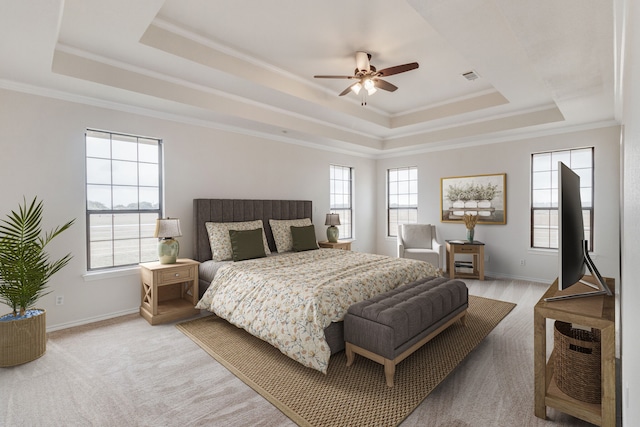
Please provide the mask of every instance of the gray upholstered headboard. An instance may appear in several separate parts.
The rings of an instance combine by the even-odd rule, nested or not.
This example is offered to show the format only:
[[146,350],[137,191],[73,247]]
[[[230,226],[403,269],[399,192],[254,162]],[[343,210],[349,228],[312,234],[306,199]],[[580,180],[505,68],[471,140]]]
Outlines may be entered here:
[[205,223],[210,222],[235,222],[262,219],[270,249],[275,252],[276,248],[268,219],[291,219],[312,218],[312,201],[296,200],[258,200],[236,199],[194,199],[194,222],[196,229],[194,255],[197,261],[203,262],[212,259],[211,250]]

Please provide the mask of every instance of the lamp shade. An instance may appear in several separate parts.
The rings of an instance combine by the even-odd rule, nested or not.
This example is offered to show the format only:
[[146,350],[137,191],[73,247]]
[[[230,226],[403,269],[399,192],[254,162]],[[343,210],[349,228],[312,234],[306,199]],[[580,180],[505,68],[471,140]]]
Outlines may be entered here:
[[339,214],[332,214],[330,213],[326,215],[326,218],[325,225],[333,226],[342,224],[340,222]]
[[154,237],[159,238],[167,238],[178,237],[182,236],[179,219],[175,218],[166,218],[164,219],[157,219]]

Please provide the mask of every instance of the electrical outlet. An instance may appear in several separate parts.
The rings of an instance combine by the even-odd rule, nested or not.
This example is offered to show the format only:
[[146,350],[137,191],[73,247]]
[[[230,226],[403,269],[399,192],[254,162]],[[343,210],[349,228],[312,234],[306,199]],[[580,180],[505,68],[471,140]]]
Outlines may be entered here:
[[624,399],[626,408],[628,409],[629,407],[629,387],[628,382],[625,386],[625,394]]
[[64,296],[60,295],[56,297],[56,305],[63,305],[64,303]]
[[526,260],[525,259],[521,259],[520,261],[520,265],[523,266],[527,265],[526,264]]

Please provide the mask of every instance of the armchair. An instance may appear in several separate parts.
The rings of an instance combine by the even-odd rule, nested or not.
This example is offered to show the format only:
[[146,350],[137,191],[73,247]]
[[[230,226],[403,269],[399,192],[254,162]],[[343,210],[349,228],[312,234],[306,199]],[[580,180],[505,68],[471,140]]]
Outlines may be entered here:
[[429,224],[400,224],[398,227],[397,241],[398,245],[398,257],[414,259],[429,262],[437,268],[443,269],[445,254],[445,247],[439,240],[435,225]]

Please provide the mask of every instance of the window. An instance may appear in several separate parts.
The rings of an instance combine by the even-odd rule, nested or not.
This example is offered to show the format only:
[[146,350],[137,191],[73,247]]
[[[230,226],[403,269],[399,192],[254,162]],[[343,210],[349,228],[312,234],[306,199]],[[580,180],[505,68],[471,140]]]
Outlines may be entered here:
[[352,203],[352,194],[353,168],[340,166],[330,165],[330,212],[339,214],[341,225],[338,226],[339,232],[339,239],[349,239],[353,238]]
[[418,176],[417,167],[407,167],[405,168],[389,169],[387,182],[388,192],[387,200],[388,208],[388,236],[392,237],[397,236],[398,224],[417,223],[418,197]]
[[161,140],[93,130],[86,130],[86,171],[87,261],[89,270],[132,265],[157,259],[157,240],[154,236],[156,218],[161,217],[162,207],[162,159]]
[[531,164],[531,247],[538,248],[558,249],[558,186],[557,177],[558,161],[561,161],[580,176],[581,194],[585,239],[589,240],[589,250],[593,251],[593,152],[593,148],[582,148],[569,150],[537,153],[532,155]]

